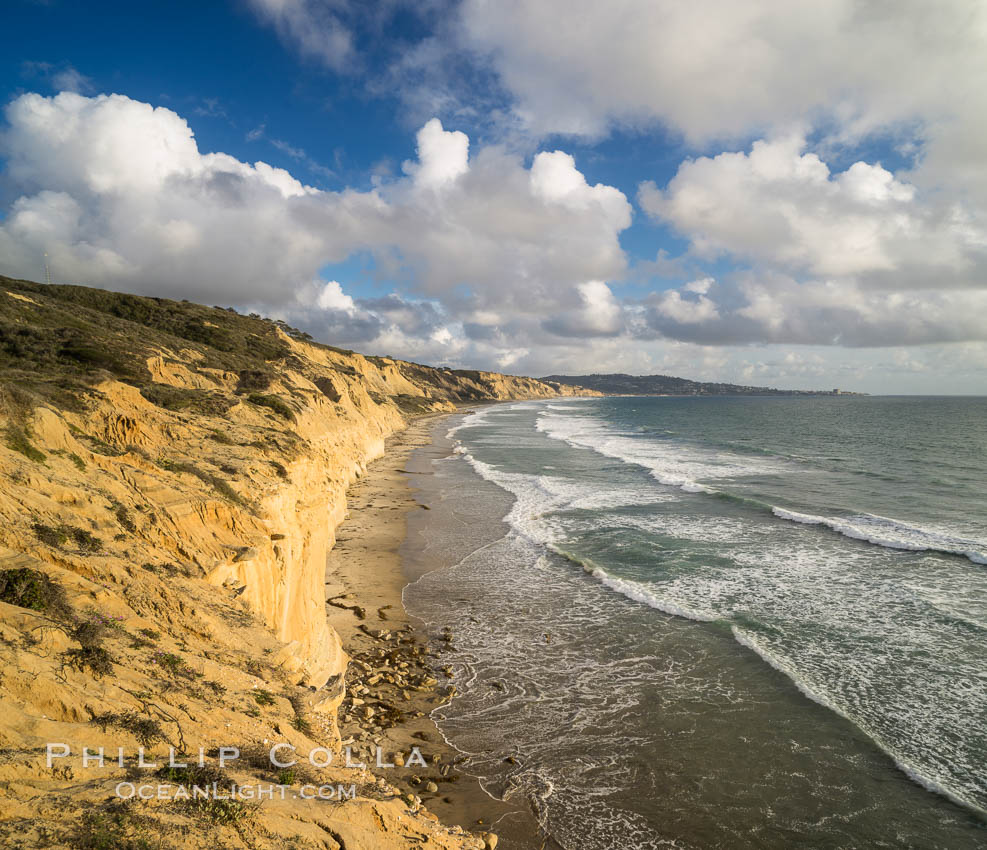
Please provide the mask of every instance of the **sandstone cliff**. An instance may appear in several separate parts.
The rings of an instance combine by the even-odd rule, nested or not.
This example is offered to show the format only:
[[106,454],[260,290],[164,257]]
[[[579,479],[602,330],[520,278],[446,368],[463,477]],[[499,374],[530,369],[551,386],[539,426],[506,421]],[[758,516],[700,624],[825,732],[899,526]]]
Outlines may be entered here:
[[[345,509],[345,489],[411,414],[454,409],[457,403],[576,394],[578,389],[492,373],[442,370],[320,346],[285,325],[216,308],[0,278],[0,685],[0,780],[5,784],[0,820],[5,846],[95,846],[100,830],[120,840],[104,846],[195,846],[206,828],[220,846],[405,847],[417,839],[432,847],[482,846],[478,839],[441,826],[361,769],[340,769],[339,780],[360,783],[360,797],[332,811],[311,801],[286,802],[246,830],[235,806],[202,821],[166,806],[136,808],[105,802],[115,783],[136,769],[129,762],[117,769],[45,766],[45,742],[135,749],[138,744],[195,752],[221,741],[257,751],[269,740],[288,740],[304,752],[320,743],[341,755],[335,720],[347,659],[325,617],[323,582],[326,555]],[[172,843],[134,843],[134,835],[166,833]],[[78,813],[99,802],[95,820],[78,821]]]

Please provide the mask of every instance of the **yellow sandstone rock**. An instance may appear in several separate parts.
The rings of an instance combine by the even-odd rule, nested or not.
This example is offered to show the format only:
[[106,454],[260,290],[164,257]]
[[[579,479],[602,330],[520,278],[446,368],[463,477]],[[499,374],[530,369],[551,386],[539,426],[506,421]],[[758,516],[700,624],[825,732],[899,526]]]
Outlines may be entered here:
[[[385,438],[417,413],[453,410],[460,402],[553,396],[573,389],[487,372],[455,372],[321,347],[260,319],[230,318],[226,311],[69,288],[51,288],[0,278],[0,330],[28,340],[23,354],[0,359],[0,637],[0,845],[14,847],[118,846],[83,841],[153,838],[150,846],[173,847],[461,848],[483,846],[479,838],[448,830],[394,795],[364,792],[375,780],[365,770],[345,767],[336,722],[348,659],[325,617],[324,570],[335,529],[344,516],[346,487],[383,451]],[[189,811],[169,802],[114,803],[116,785],[142,774],[133,761],[140,745],[160,764],[171,746],[191,754],[230,745],[254,754],[282,741],[304,755],[321,745],[337,757],[329,771],[298,773],[291,781],[355,785],[357,796],[341,805],[299,798]],[[212,347],[210,331],[253,335],[278,356],[246,363],[221,336]],[[285,780],[263,759],[241,755],[229,776],[242,784]],[[84,746],[106,748],[106,767],[84,766],[77,757]],[[45,747],[52,742],[68,744],[74,756],[47,765]],[[185,337],[161,329],[160,311]],[[115,763],[118,746],[126,751],[123,767]]]

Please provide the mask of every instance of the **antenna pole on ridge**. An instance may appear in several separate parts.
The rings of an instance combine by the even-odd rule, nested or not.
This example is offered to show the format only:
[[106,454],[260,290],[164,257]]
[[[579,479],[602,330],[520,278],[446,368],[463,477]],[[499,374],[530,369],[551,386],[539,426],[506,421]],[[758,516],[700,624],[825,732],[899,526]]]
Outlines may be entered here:
[[47,285],[51,285],[51,281],[50,270],[48,260],[48,255],[46,251],[44,254],[45,280]]

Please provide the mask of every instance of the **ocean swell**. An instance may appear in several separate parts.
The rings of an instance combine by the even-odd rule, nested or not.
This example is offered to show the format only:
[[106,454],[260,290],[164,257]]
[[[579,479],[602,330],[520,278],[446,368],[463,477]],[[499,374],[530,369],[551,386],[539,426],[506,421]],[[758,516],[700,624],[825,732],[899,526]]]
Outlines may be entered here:
[[779,518],[801,524],[825,526],[848,538],[859,540],[887,548],[911,551],[925,551],[962,556],[977,564],[987,565],[987,552],[977,548],[981,543],[908,525],[895,519],[866,514],[862,514],[846,517],[829,517],[807,514],[779,507],[772,507],[772,513]]
[[732,632],[737,642],[751,650],[770,666],[787,677],[803,695],[839,715],[861,730],[870,740],[893,760],[897,768],[922,787],[982,816],[987,816],[987,811],[942,780],[933,778],[906,759],[880,735],[860,722],[859,718],[852,716],[827,696],[822,690],[806,681],[794,669],[764,647],[748,631],[732,626]]
[[667,441],[644,441],[639,438],[621,434],[589,416],[562,416],[546,412],[538,417],[535,428],[551,438],[644,468],[660,483],[690,493],[698,493],[738,500],[770,511],[778,518],[802,524],[824,526],[846,537],[891,549],[935,552],[963,557],[979,565],[987,565],[987,543],[958,536],[949,533],[916,527],[895,519],[864,513],[841,517],[817,516],[766,503],[711,486],[706,480],[777,471],[777,464],[760,459],[720,453],[711,454],[683,445],[675,445],[675,453],[668,452]]

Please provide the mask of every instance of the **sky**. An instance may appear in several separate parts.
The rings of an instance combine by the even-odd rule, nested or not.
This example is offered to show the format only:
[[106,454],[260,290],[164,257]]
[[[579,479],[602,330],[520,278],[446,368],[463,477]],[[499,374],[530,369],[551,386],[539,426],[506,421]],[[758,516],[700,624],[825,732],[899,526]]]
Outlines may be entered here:
[[5,0],[0,40],[0,273],[43,281],[46,253],[53,281],[201,302],[281,318],[330,344],[433,364],[533,375],[626,372],[802,389],[839,388],[872,393],[987,394],[987,5],[979,0],[630,0],[214,0],[208,3]]

